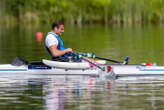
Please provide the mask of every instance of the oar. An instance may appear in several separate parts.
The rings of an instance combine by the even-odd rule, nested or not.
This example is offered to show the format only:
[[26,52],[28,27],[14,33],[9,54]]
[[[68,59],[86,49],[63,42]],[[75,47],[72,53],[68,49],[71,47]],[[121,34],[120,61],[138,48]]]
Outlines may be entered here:
[[[82,59],[95,66],[100,69],[100,70],[105,71],[103,68],[93,62],[82,56],[81,57]],[[78,56],[77,54],[73,52],[74,53],[70,53],[73,55]]]
[[100,70],[105,71],[103,68],[91,61],[90,61],[84,57],[81,58],[86,61],[100,69]]
[[95,58],[108,61],[116,63],[121,63],[119,64],[124,63],[119,61],[118,61],[105,58],[97,56]]
[[[115,63],[122,64],[128,64],[129,57],[127,55],[124,59],[124,62],[114,60],[101,57],[97,56],[94,56],[94,58],[95,58],[108,61]],[[74,52],[74,54],[78,55],[75,53],[80,53],[82,52]],[[84,55],[87,55],[87,53],[81,53]]]
[[95,58],[108,61],[115,63],[122,64],[128,64],[129,57],[127,57],[129,56],[125,57],[124,62],[122,62],[114,60],[101,57],[97,56]]

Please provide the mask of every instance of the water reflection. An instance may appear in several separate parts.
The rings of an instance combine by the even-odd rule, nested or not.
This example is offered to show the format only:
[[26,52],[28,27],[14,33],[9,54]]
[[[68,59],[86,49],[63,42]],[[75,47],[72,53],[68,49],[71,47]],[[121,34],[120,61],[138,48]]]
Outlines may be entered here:
[[88,108],[89,106],[91,110],[92,109],[91,105],[95,99],[94,92],[98,92],[98,94],[101,94],[97,91],[103,91],[104,89],[109,87],[104,87],[104,86],[109,84],[105,84],[106,81],[110,81],[109,79],[104,80],[99,77],[87,76],[66,76],[68,75],[62,76],[58,76],[50,75],[46,77],[44,76],[46,75],[41,75],[23,74],[13,74],[15,75],[7,74],[3,74],[2,72],[1,76],[0,81],[0,109],[7,110],[11,107],[13,110],[22,109],[28,109],[35,108],[35,110],[45,109],[46,110],[53,110],[76,109],[76,106],[79,107],[87,103],[87,105],[83,107]]
[[64,94],[65,96],[65,91],[63,87],[65,86],[62,84],[56,83],[52,85],[52,83],[47,90],[47,88],[43,88],[46,90],[45,95],[46,95],[45,99],[46,103],[46,109],[49,110],[63,110],[64,108],[64,103],[65,99],[64,96],[65,98]]
[[23,74],[9,75],[1,74],[0,83],[0,109],[7,110],[12,108],[13,110],[24,109],[29,109],[42,110],[40,109],[49,110],[79,110],[83,109],[92,110],[99,110],[97,109],[106,110],[110,109],[117,110],[125,109],[128,110],[136,109],[145,110],[163,110],[164,106],[163,107],[164,95],[163,91],[164,89],[164,77],[124,77],[114,80],[101,79],[100,77],[86,76],[58,76],[50,75],[47,77],[41,75],[37,76],[36,75],[30,76],[32,75],[26,76]]
[[[100,81],[97,78],[89,76],[88,77],[84,76],[78,77],[73,76],[69,77],[68,76],[66,77],[62,77],[53,79],[46,84],[43,89],[45,96],[45,109],[48,110],[63,110],[68,107],[72,105],[72,107],[74,103],[76,103],[80,106],[81,105],[77,103],[87,103],[87,110],[88,109],[89,109],[88,107],[91,106],[93,99],[93,94],[94,90],[98,89],[102,89],[99,86],[97,87],[96,83]],[[111,84],[107,83],[106,85],[108,89],[110,88]],[[79,99],[83,99],[79,101],[76,100]],[[71,107],[70,109],[72,109]]]
[[[117,80],[117,85],[115,85],[117,89],[117,92],[113,93],[119,95],[120,99],[120,102],[123,102],[122,105],[123,108],[134,109],[132,108],[137,108],[143,110],[147,109],[152,110],[163,110],[164,106],[162,105],[164,98],[163,88],[164,84],[164,78],[163,76],[157,77],[153,77],[154,76],[150,77],[129,77],[121,78]],[[126,103],[127,102],[129,103]],[[130,105],[127,105],[128,104]]]

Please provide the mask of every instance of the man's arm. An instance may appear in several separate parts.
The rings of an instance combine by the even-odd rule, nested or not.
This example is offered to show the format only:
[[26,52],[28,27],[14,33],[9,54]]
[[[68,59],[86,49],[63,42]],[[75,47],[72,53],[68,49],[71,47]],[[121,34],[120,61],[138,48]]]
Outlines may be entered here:
[[57,45],[53,45],[49,47],[49,49],[52,55],[56,57],[56,56],[60,56],[65,54],[66,53],[72,52],[72,49],[70,48],[68,48],[64,50],[59,50],[57,49]]

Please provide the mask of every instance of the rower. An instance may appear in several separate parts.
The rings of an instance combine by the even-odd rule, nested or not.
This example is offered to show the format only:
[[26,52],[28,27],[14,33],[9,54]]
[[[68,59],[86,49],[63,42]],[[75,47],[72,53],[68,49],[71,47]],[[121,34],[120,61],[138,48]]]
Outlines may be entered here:
[[61,36],[64,31],[64,23],[60,21],[56,21],[58,22],[53,22],[52,25],[52,29],[50,33],[49,31],[45,39],[45,45],[46,49],[52,58],[52,60],[59,61],[68,61],[68,57],[70,52],[72,52],[72,48],[64,48],[63,42],[61,38]]

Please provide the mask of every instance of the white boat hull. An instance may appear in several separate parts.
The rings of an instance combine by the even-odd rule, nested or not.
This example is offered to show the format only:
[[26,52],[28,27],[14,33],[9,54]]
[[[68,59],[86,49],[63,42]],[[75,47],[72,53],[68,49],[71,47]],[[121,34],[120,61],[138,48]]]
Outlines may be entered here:
[[140,75],[138,76],[144,75],[142,76],[155,75],[164,75],[164,66],[149,66],[135,65],[112,65],[114,73],[118,76],[136,76]]
[[97,68],[96,67],[87,69],[74,69],[70,68],[72,69],[66,68],[67,69],[59,68],[45,66],[41,67],[43,66],[29,67],[28,65],[18,66],[14,66],[10,64],[3,64],[1,65],[0,66],[0,73],[7,74],[11,74],[15,73],[20,74],[18,73],[23,74],[29,74],[36,75],[34,74],[38,75],[36,74],[43,75],[96,75],[105,74],[109,75],[113,72],[104,72]]
[[[29,67],[28,65],[18,66],[14,66],[10,64],[4,64],[0,65],[0,73],[8,74],[12,75],[12,73],[22,74],[43,75],[95,75],[106,74],[112,76],[140,76],[157,75],[164,75],[164,66],[151,66],[133,65],[110,65],[112,66],[112,70],[109,72],[104,72],[99,69],[95,67],[87,69],[78,69],[60,68],[50,67],[49,69],[47,66],[39,67]],[[105,67],[106,67],[106,65],[102,65]]]

